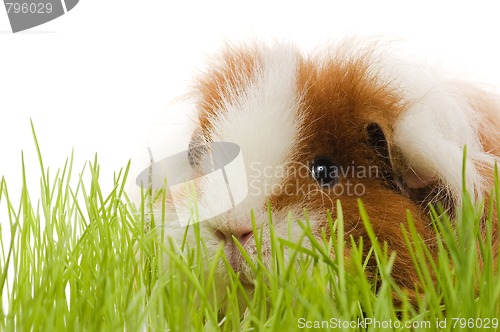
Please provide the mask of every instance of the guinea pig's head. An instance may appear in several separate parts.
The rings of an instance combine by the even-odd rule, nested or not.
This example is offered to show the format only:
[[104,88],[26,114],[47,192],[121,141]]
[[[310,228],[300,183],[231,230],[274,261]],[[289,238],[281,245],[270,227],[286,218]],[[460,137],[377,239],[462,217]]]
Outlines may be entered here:
[[[335,217],[337,199],[342,202],[345,232],[355,238],[366,235],[358,211],[358,199],[362,200],[380,238],[389,242],[394,250],[404,249],[404,242],[399,225],[406,220],[406,214],[409,209],[421,230],[430,223],[421,209],[421,203],[402,193],[401,175],[396,172],[398,160],[392,148],[393,126],[405,105],[396,89],[378,79],[366,54],[350,57],[341,53],[322,59],[309,59],[304,57],[293,47],[286,45],[271,47],[251,47],[235,50],[229,49],[198,82],[198,129],[194,132],[191,144],[191,163],[196,168],[203,169],[209,149],[199,148],[210,142],[229,142],[237,144],[241,150],[246,172],[248,193],[244,200],[225,213],[201,222],[202,235],[207,247],[216,249],[222,240],[228,261],[246,283],[252,283],[253,274],[234,243],[233,237],[239,241],[250,255],[256,254],[251,215],[252,210],[257,228],[263,232],[263,260],[269,252],[268,209],[272,212],[273,226],[279,237],[299,236],[302,231],[295,219],[304,219],[306,210],[313,232],[319,236],[323,230],[328,234],[327,219],[328,211]],[[221,203],[220,193],[226,192],[225,183],[217,184],[207,180],[197,186],[197,204],[204,211]],[[412,282],[407,267],[400,270],[402,280]],[[407,255],[402,252],[400,261]]]
[[[432,241],[432,229],[426,208],[428,203],[438,197],[445,204],[453,206],[453,185],[440,186],[447,177],[461,176],[433,166],[433,152],[419,150],[420,145],[438,143],[439,139],[419,136],[411,125],[426,126],[420,118],[408,118],[414,107],[418,107],[383,68],[390,68],[390,63],[379,60],[370,49],[342,47],[317,57],[305,57],[294,46],[280,44],[276,46],[254,46],[235,49],[228,47],[197,82],[197,128],[192,136],[190,158],[192,166],[201,173],[209,153],[208,142],[230,142],[239,146],[246,174],[247,197],[226,212],[200,222],[201,234],[209,251],[215,251],[222,241],[228,261],[244,283],[251,284],[254,276],[234,242],[234,238],[240,242],[253,259],[257,255],[252,225],[252,213],[258,230],[262,232],[262,256],[265,263],[270,261],[269,210],[272,215],[275,234],[282,238],[299,237],[303,230],[294,220],[307,218],[314,234],[320,237],[323,230],[329,237],[328,212],[336,216],[336,200],[341,202],[346,236],[367,237],[359,212],[359,199],[363,203],[380,242],[387,242],[389,249],[398,252],[392,276],[401,284],[412,288],[416,278],[401,229],[401,223],[406,223],[409,211],[422,238]],[[227,192],[226,183],[217,183],[209,179],[197,183],[197,205],[205,211],[218,206]],[[413,148],[405,148],[415,141],[408,137],[406,129],[420,142]],[[219,267],[222,276],[227,274],[222,263]],[[425,153],[431,153],[427,162]],[[461,154],[458,150],[459,166]]]

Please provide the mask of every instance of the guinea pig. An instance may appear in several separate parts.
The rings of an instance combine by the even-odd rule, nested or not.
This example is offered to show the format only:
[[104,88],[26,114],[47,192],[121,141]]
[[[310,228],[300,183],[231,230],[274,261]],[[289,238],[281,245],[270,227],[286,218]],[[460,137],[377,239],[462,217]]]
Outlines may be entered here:
[[[494,94],[466,82],[445,78],[426,66],[393,56],[386,45],[347,41],[310,55],[287,43],[253,44],[236,47],[228,46],[209,63],[208,69],[196,79],[192,95],[196,109],[195,123],[188,155],[194,174],[203,174],[213,141],[235,143],[240,148],[248,193],[243,200],[224,213],[214,212],[212,217],[199,223],[200,231],[209,253],[215,252],[222,242],[228,262],[239,275],[243,284],[251,287],[254,274],[233,242],[235,237],[253,259],[257,252],[251,221],[252,210],[257,229],[263,231],[262,252],[264,264],[271,261],[270,252],[268,207],[272,214],[274,231],[280,237],[298,236],[303,232],[297,223],[288,224],[288,220],[305,219],[305,210],[314,235],[320,237],[323,231],[330,237],[327,217],[329,212],[335,217],[337,199],[342,203],[345,234],[370,242],[360,217],[358,199],[362,200],[380,244],[386,242],[390,251],[397,252],[392,277],[404,288],[411,289],[419,282],[400,225],[407,223],[407,212],[411,214],[417,230],[432,250],[436,235],[429,215],[429,204],[441,204],[453,218],[461,207],[463,158],[466,146],[466,187],[474,202],[489,201],[492,186],[494,165],[500,154],[500,107]],[[197,206],[205,211],[215,209],[224,199],[227,185],[209,178],[196,182]],[[185,236],[185,227],[167,221],[164,230],[167,236],[182,242]],[[225,264],[218,264],[216,281],[224,288],[228,281]],[[494,228],[494,252],[498,252],[498,235]],[[187,242],[194,241],[193,231],[188,230]],[[187,199],[188,195],[180,190],[176,195]],[[375,261],[367,269],[369,273],[375,269]],[[349,240],[344,254],[349,257]]]

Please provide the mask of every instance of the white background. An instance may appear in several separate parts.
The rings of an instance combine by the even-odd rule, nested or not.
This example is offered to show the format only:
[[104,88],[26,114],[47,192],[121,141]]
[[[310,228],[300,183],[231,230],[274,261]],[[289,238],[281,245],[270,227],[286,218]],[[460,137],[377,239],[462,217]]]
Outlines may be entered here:
[[225,40],[239,42],[253,37],[293,41],[307,51],[325,41],[350,36],[378,36],[407,42],[405,47],[426,61],[438,63],[472,79],[500,86],[500,11],[495,2],[475,1],[347,1],[228,1],[80,0],[79,4],[67,14],[53,21],[22,33],[12,34],[5,11],[0,7],[0,176],[5,175],[11,192],[19,193],[21,170],[21,150],[25,153],[30,185],[37,191],[38,169],[30,125],[33,120],[46,164],[54,171],[62,166],[74,147],[76,158],[75,169],[79,170],[85,161],[98,154],[102,170],[101,183],[111,185],[112,174],[138,153],[146,153],[144,138],[149,126],[162,111],[165,119],[173,118],[184,110],[168,107],[171,101],[186,91],[190,79],[203,65],[204,59],[222,46]]

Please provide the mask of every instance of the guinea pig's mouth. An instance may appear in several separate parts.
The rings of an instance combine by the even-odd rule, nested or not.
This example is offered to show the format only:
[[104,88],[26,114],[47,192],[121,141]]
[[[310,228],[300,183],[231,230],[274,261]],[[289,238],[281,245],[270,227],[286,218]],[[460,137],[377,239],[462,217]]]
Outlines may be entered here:
[[[243,256],[240,250],[236,245],[234,241],[226,241],[224,248],[224,252],[228,263],[234,271],[239,274],[239,278],[242,283],[248,285],[253,285],[254,275],[252,269],[246,260]],[[246,241],[246,243],[242,243],[243,248],[247,251],[248,254],[251,259],[253,258],[250,241]]]

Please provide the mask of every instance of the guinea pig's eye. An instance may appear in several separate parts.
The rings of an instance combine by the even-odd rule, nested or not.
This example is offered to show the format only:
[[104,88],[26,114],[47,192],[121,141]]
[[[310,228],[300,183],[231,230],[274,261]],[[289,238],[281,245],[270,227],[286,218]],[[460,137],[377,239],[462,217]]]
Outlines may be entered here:
[[319,157],[314,159],[312,166],[311,171],[313,177],[321,186],[325,187],[329,187],[335,185],[338,181],[338,167],[334,165],[331,161],[326,158]]

